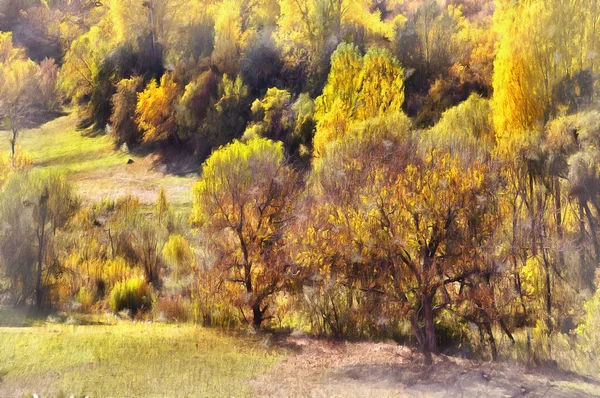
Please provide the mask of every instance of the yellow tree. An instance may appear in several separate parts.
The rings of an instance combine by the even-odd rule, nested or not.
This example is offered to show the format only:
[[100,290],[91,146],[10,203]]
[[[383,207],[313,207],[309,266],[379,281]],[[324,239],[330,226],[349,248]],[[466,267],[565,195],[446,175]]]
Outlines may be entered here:
[[[506,215],[503,230],[511,249],[507,250],[506,257],[512,269],[511,277],[521,302],[522,316],[532,321],[538,316],[545,318],[545,330],[551,333],[553,326],[553,275],[564,266],[564,256],[551,241],[555,235],[559,241],[563,235],[563,207],[559,176],[547,174],[543,146],[545,124],[562,111],[557,100],[557,88],[560,83],[570,80],[589,66],[588,57],[585,34],[590,28],[581,13],[581,2],[566,0],[512,2],[505,0],[497,0],[493,24],[498,36],[497,56],[494,65],[492,111],[497,142],[496,155],[502,161],[504,186],[501,207]],[[527,291],[535,292],[533,301],[541,304],[533,306],[527,306]],[[526,290],[525,285],[542,287]],[[549,236],[548,230],[556,234]]]
[[89,31],[74,41],[66,55],[60,73],[60,86],[67,95],[77,101],[81,100],[91,93],[102,61],[110,49],[106,39],[111,33],[104,30],[99,26],[93,26]]
[[245,143],[236,140],[214,152],[203,165],[201,179],[193,188],[193,208],[190,221],[213,234],[215,247],[220,253],[217,265],[225,282],[232,283],[238,296],[231,298],[241,311],[249,307],[253,315],[253,325],[259,328],[267,317],[273,296],[283,289],[291,264],[285,249],[284,232],[293,216],[292,207],[296,183],[296,176],[292,169],[285,164],[283,145],[264,138],[254,138]]
[[241,5],[239,1],[228,0],[224,0],[221,5],[215,17],[215,42],[212,57],[212,61],[217,67],[220,72],[231,75],[236,75],[239,70],[239,63],[242,49],[244,48],[244,38],[242,28]]
[[18,134],[40,106],[40,83],[39,66],[25,56],[24,52],[12,46],[12,37],[10,33],[0,33],[0,118],[11,134],[10,142],[12,155],[14,158]]
[[326,85],[323,90],[323,94],[317,98],[315,117],[317,121],[317,126],[314,141],[314,148],[317,156],[322,155],[326,145],[330,142],[343,136],[349,131],[354,123],[390,114],[397,114],[402,112],[401,107],[404,101],[403,69],[398,62],[387,50],[379,49],[370,49],[363,59],[357,47],[351,44],[342,43],[332,56],[331,68]]
[[[347,280],[344,286],[355,286],[364,291],[385,296],[395,303],[399,316],[409,321],[415,335],[429,362],[431,352],[437,351],[436,318],[441,310],[454,310],[464,302],[478,303],[491,306],[491,300],[481,299],[482,291],[472,292],[481,287],[477,278],[492,276],[495,270],[486,252],[495,227],[494,175],[485,164],[477,161],[468,164],[457,157],[436,149],[427,149],[423,155],[418,151],[407,127],[391,122],[369,120],[357,132],[329,145],[315,176],[318,202],[316,207],[318,224],[307,235],[310,249],[306,260],[327,273],[333,271]],[[474,319],[487,325],[486,330],[492,342],[491,325],[495,320],[492,308],[487,315],[479,314]]]
[[138,94],[138,101],[136,107],[136,121],[140,129],[143,133],[143,142],[152,142],[165,141],[172,139],[179,143],[177,122],[174,107],[178,98],[179,88],[172,78],[170,74],[165,74],[161,79],[159,86],[154,79],[150,82],[144,91]]

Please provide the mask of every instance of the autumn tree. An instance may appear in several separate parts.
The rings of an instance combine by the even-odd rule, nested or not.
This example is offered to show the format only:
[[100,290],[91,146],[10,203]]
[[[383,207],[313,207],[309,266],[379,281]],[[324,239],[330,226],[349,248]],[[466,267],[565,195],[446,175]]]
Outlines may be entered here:
[[178,124],[184,131],[185,137],[192,137],[197,136],[204,124],[211,108],[214,107],[218,99],[218,91],[220,80],[217,74],[209,70],[202,73],[198,76],[186,86],[184,92],[179,100],[179,104],[177,108],[177,116]]
[[164,142],[170,140],[180,143],[178,135],[178,126],[174,109],[179,93],[179,87],[173,80],[172,75],[164,74],[160,81],[160,86],[154,79],[150,82],[144,91],[138,94],[138,101],[136,107],[136,122],[143,135],[141,139],[145,142]]
[[303,93],[294,100],[288,91],[274,87],[268,89],[264,97],[254,101],[251,108],[254,120],[248,124],[243,138],[248,139],[259,136],[281,141],[285,144],[286,151],[297,160],[303,159],[307,160],[311,152],[315,124],[314,115],[314,102],[307,93]]
[[[437,352],[436,318],[441,310],[451,310],[464,300],[470,285],[469,278],[495,273],[486,250],[493,234],[495,201],[493,175],[486,164],[478,161],[466,165],[457,156],[434,149],[427,149],[420,155],[406,128],[390,130],[389,123],[370,120],[354,133],[328,145],[319,166],[315,171],[323,199],[321,207],[325,224],[309,232],[308,239],[335,237],[335,242],[314,248],[316,258],[330,269],[337,268],[353,280],[358,289],[387,297],[396,303],[398,314],[411,324],[413,332],[425,354],[427,361],[431,361],[430,352]],[[491,317],[486,320],[489,326],[496,319]]]
[[315,117],[317,121],[314,143],[315,155],[319,156],[328,142],[341,138],[350,130],[353,123],[390,114],[401,113],[401,107],[404,101],[403,69],[398,62],[388,51],[380,49],[370,49],[363,58],[360,54],[357,47],[351,44],[342,43],[332,56],[332,63],[327,82],[322,95],[316,99]]
[[194,200],[191,220],[193,224],[206,229],[214,234],[214,243],[219,249],[221,254],[216,265],[221,271],[225,281],[236,286],[237,297],[233,298],[237,306],[242,310],[249,307],[252,312],[252,324],[259,328],[268,316],[273,296],[283,289],[291,264],[285,249],[285,231],[293,216],[292,209],[296,180],[294,173],[285,163],[283,145],[264,138],[256,138],[244,143],[236,141],[216,151],[204,162],[201,180],[194,186]]
[[116,144],[120,146],[125,143],[129,146],[136,144],[140,140],[141,136],[135,121],[135,113],[137,104],[138,94],[143,88],[143,80],[140,76],[129,79],[123,79],[117,85],[115,94],[112,99],[112,105],[113,109],[110,119],[113,134],[116,138]]
[[12,37],[10,33],[0,33],[0,44],[3,48],[0,58],[0,118],[11,134],[10,142],[12,155],[14,156],[18,133],[30,122],[32,117],[40,107],[39,98],[40,78],[38,65],[29,59],[18,49],[12,47]]
[[221,5],[215,19],[215,44],[212,56],[212,61],[222,74],[236,75],[239,70],[239,63],[241,56],[241,51],[244,46],[243,40],[241,10],[239,1],[224,0]]
[[217,88],[217,95],[213,104],[208,110],[205,122],[200,132],[203,137],[208,143],[208,148],[204,148],[205,150],[226,144],[233,139],[241,137],[245,129],[247,121],[250,115],[251,100],[249,94],[248,88],[239,76],[234,79],[224,74]]

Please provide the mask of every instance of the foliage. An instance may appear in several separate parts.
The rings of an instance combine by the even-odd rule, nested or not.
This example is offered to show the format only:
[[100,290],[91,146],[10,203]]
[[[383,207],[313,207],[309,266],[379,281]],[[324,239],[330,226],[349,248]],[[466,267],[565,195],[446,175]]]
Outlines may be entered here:
[[350,130],[353,122],[401,112],[401,107],[404,101],[403,71],[397,60],[387,51],[376,49],[371,50],[362,58],[357,47],[351,44],[342,43],[332,56],[332,64],[326,85],[323,90],[323,94],[316,99],[315,117],[317,121],[316,131],[314,139],[314,148],[317,155],[322,155],[326,144],[342,137]]
[[150,309],[153,302],[152,293],[150,288],[142,278],[133,278],[122,282],[117,283],[110,292],[109,304],[112,311],[116,313],[126,309],[131,311],[132,319],[139,311],[146,311]]
[[145,142],[156,142],[172,140],[178,142],[178,128],[174,108],[179,92],[179,87],[169,74],[165,74],[160,81],[160,85],[154,80],[151,81],[143,92],[139,93],[136,108],[136,122],[143,134],[142,139]]
[[[11,48],[11,44],[5,44],[4,55],[4,59],[0,59],[0,119],[5,126],[11,133],[11,148],[12,154],[14,157],[17,138],[19,133],[28,123],[32,117],[40,108],[40,102],[39,92],[41,83],[39,74],[40,68],[36,63],[25,57],[18,51]],[[1,39],[5,43],[11,41],[11,34],[5,34]]]
[[295,185],[294,173],[284,163],[283,145],[263,138],[255,138],[243,143],[236,141],[214,152],[203,165],[202,179],[194,186],[194,201],[191,222],[211,229],[215,233],[216,241],[223,251],[223,258],[220,266],[224,277],[237,285],[239,297],[234,297],[238,307],[250,307],[253,313],[253,326],[260,327],[269,310],[271,296],[282,289],[288,267],[283,234],[291,216],[291,201]]
[[52,279],[60,275],[61,267],[56,254],[53,249],[57,231],[63,227],[73,215],[78,206],[78,201],[70,184],[64,176],[55,174],[31,173],[13,175],[3,188],[3,193],[0,208],[3,222],[0,234],[0,247],[1,271],[10,282],[10,292],[12,300],[17,303],[33,302],[39,307],[49,304],[50,292]]
[[250,106],[251,102],[249,97],[248,88],[239,76],[234,79],[230,79],[227,75],[223,75],[222,79],[218,86],[216,100],[214,104],[209,110],[207,114],[206,121],[201,131],[202,136],[208,141],[208,148],[216,148],[227,143],[236,138],[240,138],[244,131],[250,110]]
[[135,121],[135,116],[138,94],[142,89],[143,80],[140,76],[129,79],[124,79],[117,83],[116,92],[112,99],[113,110],[110,119],[112,127],[112,131],[115,136],[115,143],[120,147],[124,142],[129,146],[135,145],[141,138],[141,134]]

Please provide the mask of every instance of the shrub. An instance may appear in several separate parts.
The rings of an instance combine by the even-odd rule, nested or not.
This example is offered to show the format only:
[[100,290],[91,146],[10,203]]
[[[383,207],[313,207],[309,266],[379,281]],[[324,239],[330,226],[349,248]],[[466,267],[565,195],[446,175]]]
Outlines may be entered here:
[[94,305],[95,301],[94,293],[90,289],[86,287],[82,287],[77,294],[75,300],[79,305],[79,310],[82,312],[86,312],[90,311],[91,307]]
[[138,312],[150,309],[153,303],[152,296],[152,292],[150,286],[141,278],[136,277],[116,284],[111,291],[109,301],[109,305],[112,311],[117,313],[125,309],[131,310],[131,316],[134,317]]
[[167,297],[163,297],[158,300],[155,308],[155,312],[158,316],[158,319],[162,319],[171,322],[184,322],[188,321],[191,310],[189,300],[186,300],[180,296],[169,296]]

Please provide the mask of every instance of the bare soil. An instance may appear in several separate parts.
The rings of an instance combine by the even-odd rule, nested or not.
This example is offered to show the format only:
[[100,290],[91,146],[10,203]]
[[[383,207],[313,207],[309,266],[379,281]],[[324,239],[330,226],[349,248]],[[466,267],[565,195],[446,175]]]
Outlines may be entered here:
[[584,377],[554,369],[531,369],[519,364],[499,362],[495,363],[476,361],[442,355],[436,356],[432,366],[424,366],[422,355],[413,349],[390,342],[381,343],[365,342],[352,343],[346,342],[339,343],[315,339],[290,337],[284,343],[293,353],[272,368],[270,372],[251,381],[257,397],[338,397],[342,398],[363,397],[487,397],[572,397],[576,398],[600,397],[600,380]]

